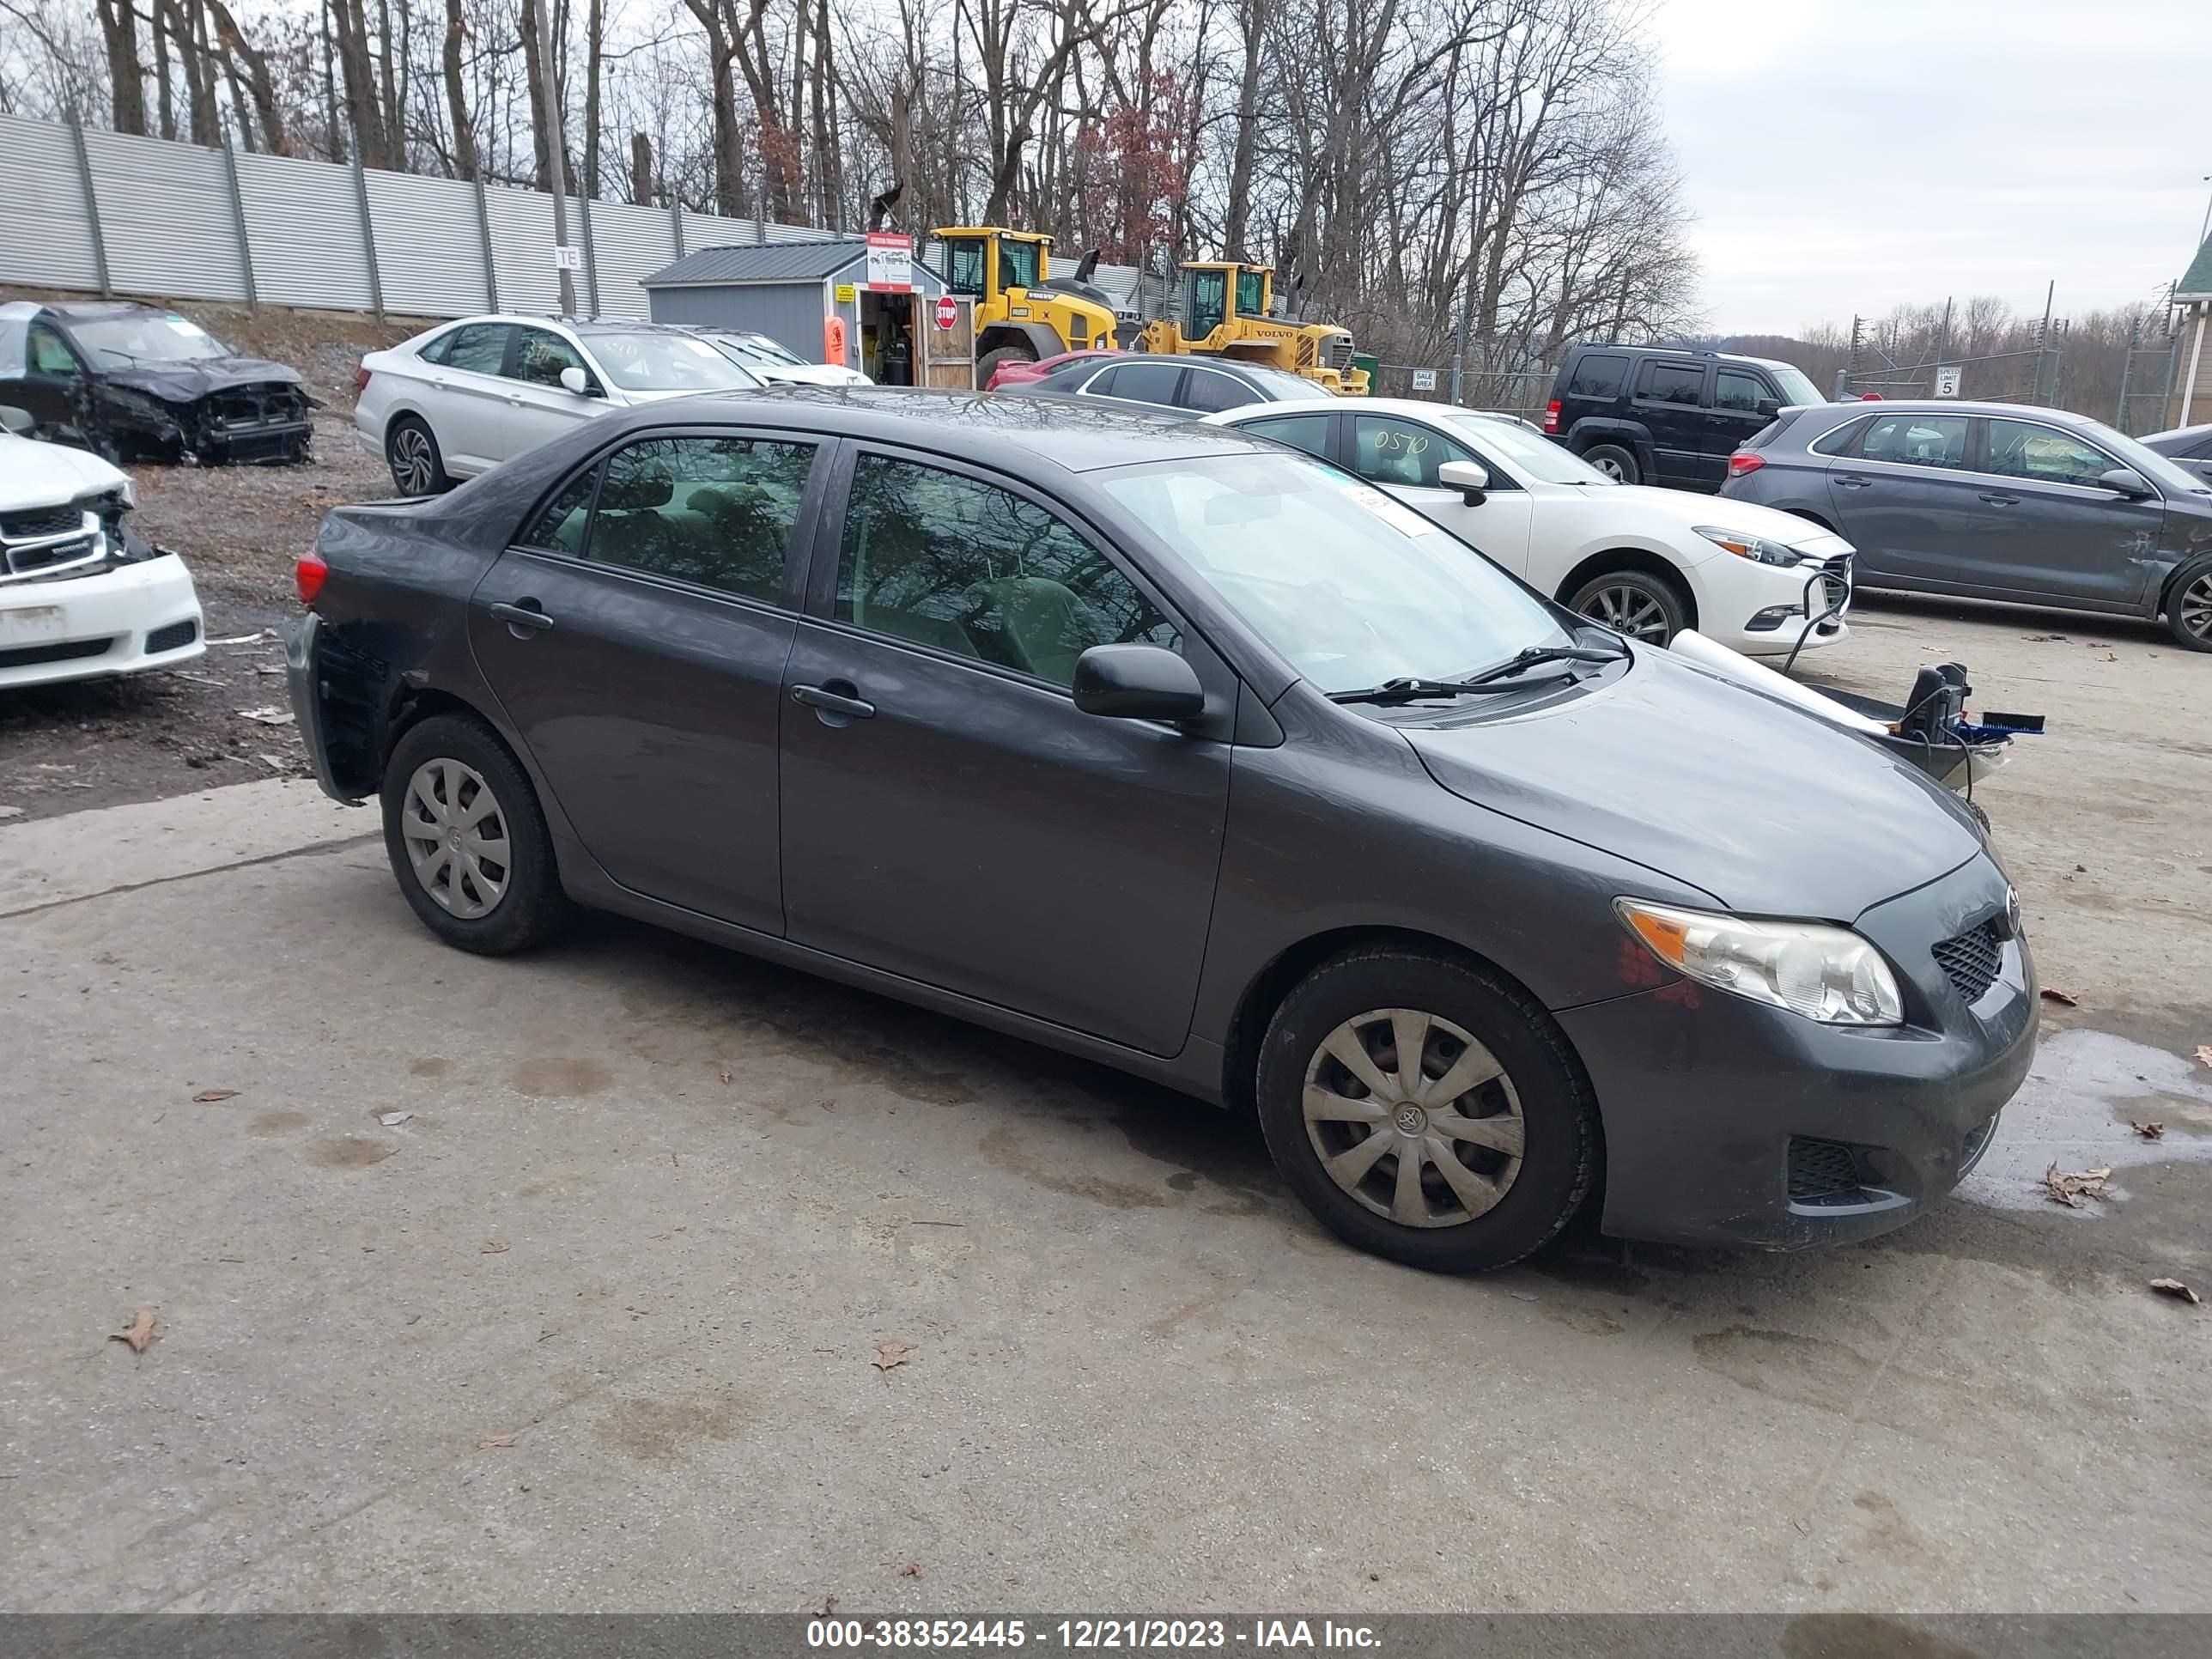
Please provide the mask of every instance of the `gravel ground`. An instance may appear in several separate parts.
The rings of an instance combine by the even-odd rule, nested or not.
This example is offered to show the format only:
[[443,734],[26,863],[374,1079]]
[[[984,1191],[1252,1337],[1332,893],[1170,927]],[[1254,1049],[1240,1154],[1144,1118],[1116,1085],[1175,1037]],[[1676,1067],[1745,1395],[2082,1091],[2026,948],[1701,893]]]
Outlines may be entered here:
[[[418,331],[420,319],[378,322],[358,315],[183,304],[178,307],[237,349],[298,368],[319,400],[313,459],[301,467],[131,465],[139,499],[136,526],[151,542],[184,555],[204,601],[210,651],[187,667],[117,681],[80,683],[0,694],[0,817],[33,818],[305,770],[299,741],[289,725],[262,725],[240,712],[286,705],[277,627],[295,609],[291,570],[331,505],[390,494],[389,475],[358,446],[352,427],[355,371],[362,355]],[[58,297],[38,291],[0,288],[0,300]]]

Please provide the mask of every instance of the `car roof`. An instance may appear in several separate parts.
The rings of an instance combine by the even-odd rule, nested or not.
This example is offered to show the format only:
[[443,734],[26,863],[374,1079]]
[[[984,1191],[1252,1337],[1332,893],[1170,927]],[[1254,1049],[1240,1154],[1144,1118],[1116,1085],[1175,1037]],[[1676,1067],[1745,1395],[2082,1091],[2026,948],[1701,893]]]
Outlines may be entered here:
[[628,428],[702,416],[742,424],[782,424],[778,414],[813,432],[860,440],[905,442],[977,464],[1005,467],[1009,451],[1018,452],[1027,465],[1079,473],[1149,461],[1274,451],[1265,441],[1177,416],[1150,413],[1104,400],[1018,398],[922,388],[799,385],[732,393],[703,393],[601,416],[599,423],[620,421]]
[[1797,370],[1796,365],[1779,360],[1686,345],[1620,344],[1590,343],[1577,343],[1570,349],[1569,356],[1588,353],[1597,353],[1711,359],[1719,362],[1751,365],[1775,370]]
[[129,301],[62,301],[47,303],[44,308],[69,319],[80,321],[144,313],[171,315],[170,308],[147,306]]
[[1235,424],[1239,417],[1262,418],[1305,411],[1346,411],[1356,413],[1382,413],[1432,421],[1466,417],[1521,425],[1518,417],[1498,411],[1476,410],[1433,400],[1380,397],[1347,398],[1323,392],[1307,398],[1282,399],[1265,404],[1246,405],[1206,416],[1207,421]]
[[1898,413],[1982,416],[2035,420],[2053,425],[2103,428],[2105,424],[2088,416],[2054,408],[2014,403],[1947,398],[1885,398],[1869,401],[1854,399],[1844,403],[1797,406],[1801,411],[1833,415],[1841,410],[1848,410],[1851,418],[1864,414]]
[[[1150,362],[1218,369],[1244,379],[1250,366],[1211,354],[1194,353],[1177,354],[1160,353],[1113,352],[1116,363]],[[1261,365],[1277,374],[1288,372],[1272,369],[1272,366]]]

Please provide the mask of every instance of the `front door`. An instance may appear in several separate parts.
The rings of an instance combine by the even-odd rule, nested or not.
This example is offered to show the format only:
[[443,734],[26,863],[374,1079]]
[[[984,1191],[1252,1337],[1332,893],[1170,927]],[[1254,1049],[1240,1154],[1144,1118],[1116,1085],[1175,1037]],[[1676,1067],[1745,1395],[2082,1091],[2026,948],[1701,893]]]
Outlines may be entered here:
[[1983,422],[1982,488],[1978,493],[2002,528],[1987,539],[1976,581],[1994,589],[2100,607],[2139,609],[2151,560],[2157,554],[2166,508],[2161,498],[2130,501],[2096,482],[2102,474],[2124,464],[2081,438],[2040,422],[1990,417]]
[[1706,441],[1700,476],[1715,490],[1726,480],[1728,459],[1743,443],[1771,423],[1780,400],[1763,376],[1749,369],[1717,366],[1712,405],[1705,416]]
[[27,410],[35,422],[34,435],[45,440],[90,447],[94,441],[89,431],[89,381],[86,368],[61,333],[47,323],[34,320],[27,327],[25,345],[25,374],[20,384],[7,388],[0,398]]
[[1873,586],[1895,583],[1951,590],[1972,580],[1971,571],[1984,556],[1974,550],[1990,534],[1989,506],[1978,499],[1990,485],[1966,470],[1969,416],[1902,412],[1880,416],[1869,423],[1849,450],[1827,467],[1828,489],[1841,534],[1856,547],[1857,576]]
[[[509,453],[520,453],[569,430],[579,422],[594,417],[608,410],[604,383],[568,340],[548,329],[518,327],[517,340],[504,379],[507,410],[503,441]],[[586,375],[586,392],[572,392],[561,382],[562,370],[575,367]]]
[[1231,748],[1161,725],[1083,714],[1069,695],[1075,659],[1090,645],[1127,641],[1169,644],[1195,656],[1204,646],[1181,635],[1159,604],[1091,538],[1027,492],[991,476],[882,449],[854,456],[840,535],[819,543],[820,576],[790,657],[782,708],[783,877],[789,935],[795,942],[1156,1054],[1178,1052],[1187,1035],[1208,928],[1225,816]]
[[776,747],[780,690],[796,623],[796,590],[787,561],[808,514],[815,447],[783,437],[714,434],[638,438],[569,481],[485,576],[471,600],[469,633],[477,662],[586,849],[617,883],[652,897],[766,933],[782,932]]
[[1657,477],[1649,481],[1672,487],[1715,487],[1717,479],[1707,477],[1705,410],[1707,365],[1702,362],[1647,359],[1638,363],[1632,405],[1632,416],[1651,434]]
[[[1516,575],[1528,575],[1530,557],[1532,499],[1507,471],[1472,447],[1425,422],[1397,416],[1358,414],[1352,418],[1353,465],[1357,471]],[[1444,464],[1456,461],[1474,461],[1491,475],[1492,486],[1480,505],[1468,506],[1462,490],[1444,488],[1437,473]]]

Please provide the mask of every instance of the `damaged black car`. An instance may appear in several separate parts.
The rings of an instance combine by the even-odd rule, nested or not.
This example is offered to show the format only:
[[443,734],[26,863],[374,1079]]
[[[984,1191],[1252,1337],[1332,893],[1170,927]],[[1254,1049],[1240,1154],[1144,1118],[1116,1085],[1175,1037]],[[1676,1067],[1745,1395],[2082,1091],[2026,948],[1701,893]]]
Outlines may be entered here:
[[90,449],[112,460],[157,459],[204,464],[297,464],[311,457],[313,398],[295,370],[274,362],[240,356],[179,313],[121,301],[18,302],[0,305],[0,401],[29,411],[40,438]]

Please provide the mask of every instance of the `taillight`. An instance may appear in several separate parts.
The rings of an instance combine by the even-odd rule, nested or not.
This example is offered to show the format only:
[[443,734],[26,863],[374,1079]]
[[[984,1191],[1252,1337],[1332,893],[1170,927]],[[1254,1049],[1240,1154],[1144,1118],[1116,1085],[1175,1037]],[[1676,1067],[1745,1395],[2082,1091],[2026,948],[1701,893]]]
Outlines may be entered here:
[[1553,399],[1548,403],[1541,425],[1541,431],[1547,435],[1556,435],[1559,430],[1561,406],[1560,399]]
[[1727,464],[1728,473],[1732,477],[1741,477],[1762,468],[1766,463],[1763,456],[1754,451],[1739,450],[1731,454]]
[[295,564],[295,588],[302,605],[313,605],[328,574],[328,565],[318,552],[311,550],[300,556]]
[[363,363],[356,368],[356,386],[357,394],[366,391],[371,379],[371,373]]

